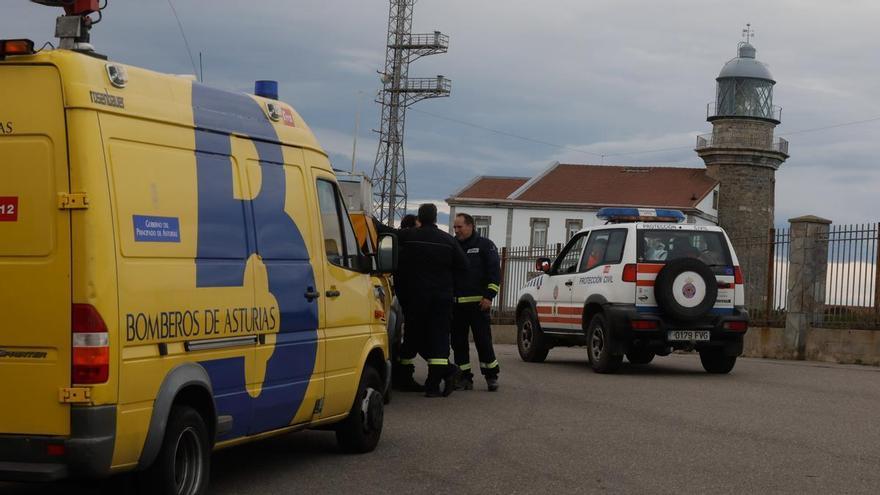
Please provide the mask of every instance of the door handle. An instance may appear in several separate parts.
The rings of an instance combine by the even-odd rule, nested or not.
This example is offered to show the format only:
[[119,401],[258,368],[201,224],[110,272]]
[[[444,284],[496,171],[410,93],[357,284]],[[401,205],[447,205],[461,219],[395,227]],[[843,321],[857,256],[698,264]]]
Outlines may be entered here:
[[316,291],[313,287],[308,287],[304,295],[308,302],[311,302],[316,299],[320,297],[320,293]]
[[569,280],[565,282],[565,285],[569,287],[571,287],[573,285],[573,281],[571,280]]
[[341,295],[340,291],[336,290],[329,290],[325,292],[326,297],[333,298],[338,297]]

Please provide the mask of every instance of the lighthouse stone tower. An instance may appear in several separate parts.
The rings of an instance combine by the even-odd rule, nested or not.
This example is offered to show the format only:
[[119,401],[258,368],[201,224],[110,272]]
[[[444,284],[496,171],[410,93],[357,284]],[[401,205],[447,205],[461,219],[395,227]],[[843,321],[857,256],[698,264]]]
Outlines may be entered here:
[[[770,252],[769,233],[774,224],[775,172],[788,157],[788,142],[780,138],[774,139],[774,129],[781,121],[781,107],[773,105],[773,88],[776,83],[766,65],[756,59],[756,49],[747,41],[739,43],[737,56],[726,63],[717,77],[716,100],[707,106],[707,121],[713,125],[713,133],[697,137],[696,152],[705,163],[708,175],[720,182],[718,205],[719,224],[726,230],[736,250],[746,282],[746,303],[751,311],[760,312],[767,307],[768,289],[768,271]],[[748,40],[752,33],[748,30]]]

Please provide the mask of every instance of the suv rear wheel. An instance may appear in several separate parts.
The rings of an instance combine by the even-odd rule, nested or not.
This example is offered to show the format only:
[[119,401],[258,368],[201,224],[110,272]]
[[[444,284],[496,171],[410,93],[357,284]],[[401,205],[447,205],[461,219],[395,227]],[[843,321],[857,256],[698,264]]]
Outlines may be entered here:
[[546,339],[542,331],[531,307],[527,307],[521,311],[517,320],[517,345],[520,357],[523,361],[530,362],[543,362],[546,358],[549,352],[549,347],[546,342]]
[[600,313],[593,316],[587,330],[587,338],[588,356],[590,364],[593,370],[598,373],[613,373],[618,369],[622,362],[623,356],[611,354],[610,346],[610,336],[608,324],[603,314]]
[[706,349],[699,351],[701,362],[705,370],[710,373],[725,374],[729,373],[734,368],[737,356],[730,356],[725,354],[723,349]]

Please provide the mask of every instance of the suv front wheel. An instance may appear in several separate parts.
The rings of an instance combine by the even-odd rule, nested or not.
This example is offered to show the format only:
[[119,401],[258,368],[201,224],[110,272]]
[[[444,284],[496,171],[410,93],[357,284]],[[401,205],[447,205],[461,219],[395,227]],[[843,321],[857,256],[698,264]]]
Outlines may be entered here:
[[535,316],[531,307],[526,307],[521,311],[517,320],[517,345],[520,356],[523,361],[530,362],[543,362],[546,358],[549,352],[549,347],[546,343],[546,339]]
[[613,373],[621,366],[623,355],[614,355],[611,351],[609,326],[603,314],[600,313],[593,316],[589,324],[587,331],[587,338],[588,356],[590,364],[593,370],[598,373]]

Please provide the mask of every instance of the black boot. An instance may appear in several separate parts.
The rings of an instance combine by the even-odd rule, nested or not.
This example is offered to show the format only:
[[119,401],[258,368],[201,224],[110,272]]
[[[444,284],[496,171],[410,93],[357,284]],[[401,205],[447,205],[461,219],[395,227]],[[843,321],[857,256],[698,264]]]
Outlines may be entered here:
[[498,379],[497,375],[495,376],[486,376],[486,380],[488,389],[488,391],[493,392],[497,391],[499,387],[498,383]]
[[473,390],[473,374],[469,372],[462,372],[458,378],[455,386],[455,390]]
[[414,372],[414,365],[398,365],[394,367],[392,374],[392,387],[396,390],[403,392],[423,392],[426,388],[414,380],[413,376]]
[[456,383],[459,373],[459,369],[456,365],[447,364],[445,365],[429,365],[429,373],[425,385],[425,397],[447,397],[456,389]]

